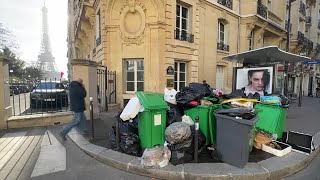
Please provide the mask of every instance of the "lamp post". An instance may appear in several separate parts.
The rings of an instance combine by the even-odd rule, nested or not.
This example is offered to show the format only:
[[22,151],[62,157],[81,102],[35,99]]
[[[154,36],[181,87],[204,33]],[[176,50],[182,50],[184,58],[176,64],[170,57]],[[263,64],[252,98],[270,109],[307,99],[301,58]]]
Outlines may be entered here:
[[13,77],[12,79],[13,70],[11,70],[13,69],[9,70],[10,77],[9,77],[11,81],[11,85],[12,83]]
[[[294,0],[288,0],[288,11],[287,28],[287,34],[286,51],[288,52],[290,51],[289,47],[290,41],[290,34],[291,34],[290,30],[291,14],[291,8],[292,2],[296,1]],[[284,66],[284,70],[285,74],[284,72],[285,77],[283,78],[285,78],[284,85],[284,95],[287,96],[288,96],[288,63],[289,62],[285,61]]]

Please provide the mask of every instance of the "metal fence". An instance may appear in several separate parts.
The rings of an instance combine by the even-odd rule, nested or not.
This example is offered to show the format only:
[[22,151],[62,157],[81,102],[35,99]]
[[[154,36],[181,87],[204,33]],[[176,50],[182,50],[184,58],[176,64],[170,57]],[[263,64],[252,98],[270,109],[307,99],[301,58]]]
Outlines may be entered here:
[[40,80],[20,81],[10,81],[10,101],[12,109],[12,115],[15,116],[27,115],[49,113],[53,113],[60,112],[69,111],[69,103],[68,88],[69,82],[61,79],[46,79],[39,81]]
[[100,107],[100,111],[107,111],[108,109],[108,104],[115,104],[116,102],[116,72],[114,71],[109,71],[108,72],[107,67],[101,66],[99,66],[97,70],[97,92],[98,100]]

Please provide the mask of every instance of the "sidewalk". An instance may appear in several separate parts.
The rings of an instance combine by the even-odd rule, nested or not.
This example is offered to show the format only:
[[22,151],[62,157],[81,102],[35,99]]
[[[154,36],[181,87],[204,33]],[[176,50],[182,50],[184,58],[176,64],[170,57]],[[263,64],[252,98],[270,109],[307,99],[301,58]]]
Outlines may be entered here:
[[[164,168],[160,169],[146,169],[141,166],[140,162],[140,158],[120,153],[109,149],[108,133],[116,120],[114,116],[118,111],[113,112],[107,112],[100,114],[100,118],[95,120],[95,135],[97,139],[93,145],[88,141],[89,137],[84,138],[74,129],[69,133],[69,137],[84,151],[96,159],[106,164],[132,173],[153,177],[167,179],[191,179],[196,178],[234,179],[279,179],[286,177],[299,171],[308,165],[316,155],[320,152],[319,148],[318,149],[308,156],[296,152],[292,152],[284,157],[270,157],[267,159],[262,158],[262,159],[256,162],[251,160],[243,170],[224,163],[205,163],[191,164],[191,163],[174,166],[170,164]],[[318,121],[320,105],[320,99],[304,97],[302,107],[298,107],[297,102],[292,104],[288,112],[288,115],[286,129],[311,134],[316,134],[314,137],[315,146],[319,147],[320,144],[320,121]]]

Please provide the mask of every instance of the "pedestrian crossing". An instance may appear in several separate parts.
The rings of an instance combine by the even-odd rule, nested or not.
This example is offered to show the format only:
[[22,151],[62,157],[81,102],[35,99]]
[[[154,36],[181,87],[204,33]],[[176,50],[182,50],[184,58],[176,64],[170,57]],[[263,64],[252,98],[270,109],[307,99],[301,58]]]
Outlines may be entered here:
[[[28,179],[39,176],[52,173],[66,170],[66,149],[55,137],[48,129],[47,131],[43,128],[33,128],[32,130],[10,133],[6,134],[0,138],[0,180],[23,179]],[[35,162],[30,162],[31,161],[37,161]]]

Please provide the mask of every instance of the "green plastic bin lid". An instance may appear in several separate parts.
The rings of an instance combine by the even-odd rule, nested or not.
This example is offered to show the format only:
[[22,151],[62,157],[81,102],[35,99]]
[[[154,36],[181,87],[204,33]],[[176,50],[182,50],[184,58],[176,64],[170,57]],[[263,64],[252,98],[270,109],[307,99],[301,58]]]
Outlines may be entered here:
[[136,95],[138,98],[143,107],[146,109],[152,110],[153,109],[166,109],[168,106],[164,99],[164,94],[152,92],[137,91],[136,94]]

